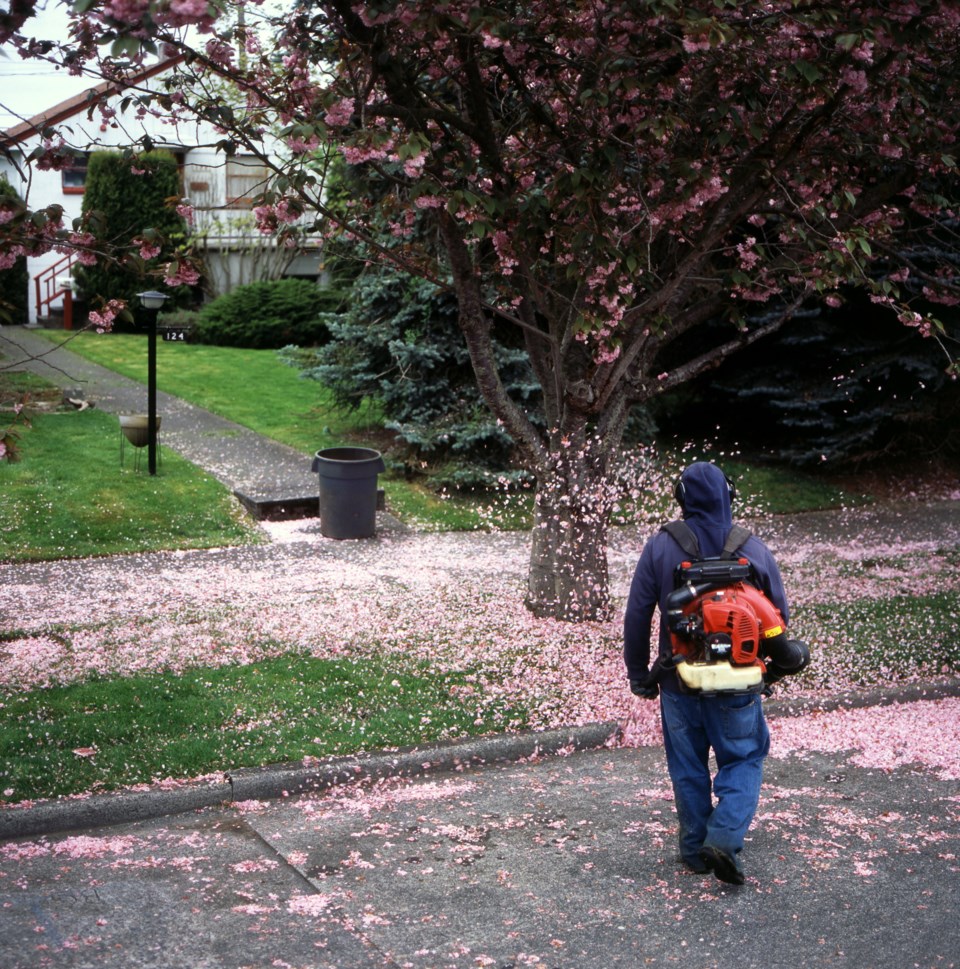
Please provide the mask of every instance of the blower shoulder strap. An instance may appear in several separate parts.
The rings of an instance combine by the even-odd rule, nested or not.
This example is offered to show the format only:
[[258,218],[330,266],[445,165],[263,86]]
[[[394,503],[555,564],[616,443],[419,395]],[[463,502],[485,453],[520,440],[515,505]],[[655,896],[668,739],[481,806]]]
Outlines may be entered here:
[[[700,551],[698,539],[690,527],[683,520],[675,520],[662,525],[661,530],[665,531],[678,542],[684,552],[693,559],[700,559]],[[721,554],[721,558],[735,558],[737,550],[751,537],[752,533],[742,525],[734,524],[727,535]]]
[[736,557],[736,553],[742,546],[751,537],[752,533],[742,525],[734,524],[731,528],[725,541],[721,555],[725,558],[732,558]]
[[695,560],[700,557],[699,543],[696,535],[683,520],[674,520],[661,525],[661,530],[666,532],[675,539],[685,553]]

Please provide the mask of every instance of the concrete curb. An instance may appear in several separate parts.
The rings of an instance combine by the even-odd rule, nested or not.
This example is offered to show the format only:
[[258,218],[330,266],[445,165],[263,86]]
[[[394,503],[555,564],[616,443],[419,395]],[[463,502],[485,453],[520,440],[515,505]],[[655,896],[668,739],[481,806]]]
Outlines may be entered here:
[[[319,792],[347,782],[448,772],[483,764],[517,762],[530,757],[555,755],[564,750],[586,750],[614,744],[620,736],[620,725],[614,722],[601,722],[582,726],[542,731],[528,731],[323,760],[308,764],[290,763],[227,772],[219,778],[188,781],[114,793],[41,802],[22,807],[0,808],[0,840],[33,837],[80,829],[123,824],[247,800],[269,800],[302,793]],[[815,698],[775,697],[765,701],[764,708],[767,718],[789,717],[960,696],[960,677],[944,677],[928,682],[842,693]]]
[[766,717],[787,717],[830,712],[843,709],[855,709],[946,698],[960,696],[960,677],[943,677],[921,683],[905,684],[891,687],[875,688],[826,695],[815,698],[803,698],[777,697],[776,693],[763,704]]
[[534,757],[555,755],[564,750],[588,750],[616,742],[620,728],[615,721],[547,731],[528,731],[399,750],[323,760],[314,764],[292,763],[227,772],[220,780],[206,779],[87,797],[67,798],[0,810],[0,839],[26,838],[81,829],[128,823],[246,800],[271,799],[297,794],[322,791],[340,784],[368,779],[417,776],[432,772],[446,772],[482,764],[515,762]]

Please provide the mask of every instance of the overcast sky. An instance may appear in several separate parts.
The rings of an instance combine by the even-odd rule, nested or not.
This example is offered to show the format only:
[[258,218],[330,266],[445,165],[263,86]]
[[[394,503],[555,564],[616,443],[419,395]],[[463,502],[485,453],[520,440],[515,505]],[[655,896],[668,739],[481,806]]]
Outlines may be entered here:
[[[9,45],[1,45],[0,50],[0,130],[8,128],[96,85],[100,80],[95,77],[76,77],[43,62],[23,60]],[[25,24],[24,34],[40,39],[68,41],[69,5],[59,0],[37,0],[37,15]],[[277,16],[290,9],[294,0],[263,0],[254,11],[247,12],[247,27],[253,27],[258,13],[262,11],[265,16]],[[9,10],[11,0],[0,0],[0,10]],[[190,33],[188,29],[183,36],[189,43]]]
[[[50,107],[55,104],[96,84],[96,80],[78,78],[40,62],[23,60],[7,44],[0,48],[0,128],[5,129]],[[38,0],[38,16],[29,21],[26,28],[28,35],[43,39],[67,39],[67,8],[54,0]],[[8,0],[0,0],[0,8],[9,9]]]

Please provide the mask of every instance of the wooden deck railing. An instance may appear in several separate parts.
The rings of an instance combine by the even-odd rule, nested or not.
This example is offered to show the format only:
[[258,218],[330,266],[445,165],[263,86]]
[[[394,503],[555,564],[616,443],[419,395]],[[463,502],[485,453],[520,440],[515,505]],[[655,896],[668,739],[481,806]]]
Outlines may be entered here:
[[75,255],[70,253],[34,277],[36,301],[37,316],[48,315],[50,304],[59,298],[63,297],[63,311],[64,329],[69,330],[73,329],[73,296],[70,280],[70,272],[75,261]]

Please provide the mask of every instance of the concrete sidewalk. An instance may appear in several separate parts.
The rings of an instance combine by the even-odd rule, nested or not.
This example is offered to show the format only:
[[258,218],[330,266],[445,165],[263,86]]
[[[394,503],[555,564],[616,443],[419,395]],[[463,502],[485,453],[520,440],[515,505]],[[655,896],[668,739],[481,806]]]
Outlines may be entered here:
[[242,802],[157,820],[0,845],[0,966],[140,969],[282,967],[325,969],[488,967],[495,969],[605,969],[641,966],[888,969],[956,967],[960,946],[955,900],[960,886],[960,823],[957,784],[907,770],[887,773],[852,767],[842,755],[769,760],[760,810],[745,852],[748,882],[738,889],[685,870],[677,863],[673,806],[661,750],[603,748],[510,763],[343,785],[323,794]]
[[[162,448],[170,448],[209,472],[234,493],[255,517],[277,519],[318,515],[319,485],[317,475],[310,470],[313,458],[173,396],[158,391],[157,407],[162,419],[160,435]],[[48,379],[63,390],[111,414],[147,413],[147,387],[88,361],[38,334],[32,327],[0,326],[0,352],[3,366],[24,369]],[[385,527],[396,527],[400,523],[383,513]],[[59,334],[66,340],[70,333]]]

